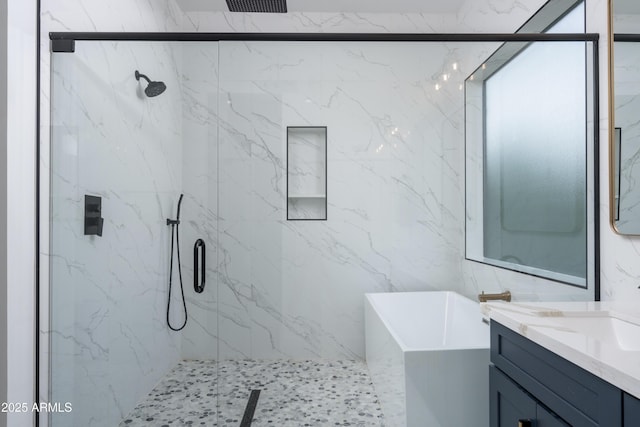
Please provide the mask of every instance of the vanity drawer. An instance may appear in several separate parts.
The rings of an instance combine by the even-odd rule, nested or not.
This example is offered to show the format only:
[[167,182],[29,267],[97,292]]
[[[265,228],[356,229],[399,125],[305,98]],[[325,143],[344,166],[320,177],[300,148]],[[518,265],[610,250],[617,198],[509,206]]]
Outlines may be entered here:
[[529,421],[529,425],[534,425],[538,427],[571,427],[548,410],[494,366],[490,366],[490,392],[491,396],[490,415],[490,425],[493,427],[512,427],[520,425],[528,425],[523,421]]
[[551,410],[573,426],[601,426],[613,427],[622,425],[622,394],[619,389],[572,363],[515,332],[492,320],[491,325],[491,360],[493,364]]

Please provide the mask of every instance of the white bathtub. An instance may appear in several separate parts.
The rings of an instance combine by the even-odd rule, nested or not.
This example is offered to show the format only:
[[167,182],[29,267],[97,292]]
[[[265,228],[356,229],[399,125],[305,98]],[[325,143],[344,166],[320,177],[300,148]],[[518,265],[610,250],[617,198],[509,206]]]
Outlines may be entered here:
[[407,292],[400,293],[365,294],[366,361],[385,417],[385,426],[432,427],[489,426],[489,326],[483,322],[478,303],[453,292]]

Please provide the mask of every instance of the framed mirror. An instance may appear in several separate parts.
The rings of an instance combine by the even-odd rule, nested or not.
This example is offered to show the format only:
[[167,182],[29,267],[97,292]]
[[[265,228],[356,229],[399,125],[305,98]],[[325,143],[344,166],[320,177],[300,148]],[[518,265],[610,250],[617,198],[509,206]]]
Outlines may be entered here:
[[640,2],[636,0],[609,0],[610,30],[610,81],[609,100],[611,123],[610,130],[609,169],[610,195],[609,200],[611,225],[616,233],[626,235],[640,235]]

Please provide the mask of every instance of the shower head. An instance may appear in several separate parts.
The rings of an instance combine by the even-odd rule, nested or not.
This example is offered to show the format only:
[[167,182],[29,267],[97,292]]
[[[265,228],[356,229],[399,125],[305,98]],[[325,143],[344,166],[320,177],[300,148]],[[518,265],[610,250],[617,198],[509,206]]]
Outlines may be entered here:
[[145,75],[140,73],[137,69],[134,74],[137,81],[139,81],[141,77],[147,80],[148,84],[144,91],[148,97],[153,97],[157,96],[161,94],[166,90],[166,84],[160,81],[152,81]]

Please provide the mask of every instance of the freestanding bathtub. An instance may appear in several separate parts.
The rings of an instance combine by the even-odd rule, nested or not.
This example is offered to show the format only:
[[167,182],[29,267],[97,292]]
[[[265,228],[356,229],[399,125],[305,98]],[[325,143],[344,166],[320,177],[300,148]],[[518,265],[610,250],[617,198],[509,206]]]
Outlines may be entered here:
[[385,425],[389,427],[454,427],[467,426],[486,427],[489,423],[489,326],[483,322],[478,303],[453,292],[405,292],[365,294],[366,361],[385,417]]

